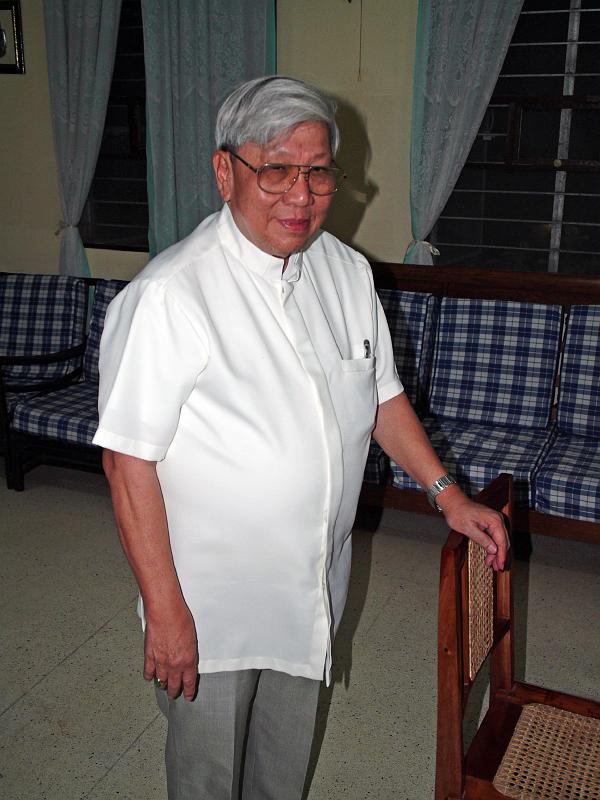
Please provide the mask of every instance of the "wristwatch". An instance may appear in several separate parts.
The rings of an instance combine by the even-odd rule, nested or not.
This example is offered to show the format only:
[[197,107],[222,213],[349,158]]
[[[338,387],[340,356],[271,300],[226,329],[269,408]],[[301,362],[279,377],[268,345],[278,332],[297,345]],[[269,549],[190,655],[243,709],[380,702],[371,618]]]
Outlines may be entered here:
[[455,479],[450,474],[446,473],[434,482],[427,491],[427,497],[431,506],[439,512],[442,512],[442,508],[438,504],[436,498],[446,488],[457,483]]

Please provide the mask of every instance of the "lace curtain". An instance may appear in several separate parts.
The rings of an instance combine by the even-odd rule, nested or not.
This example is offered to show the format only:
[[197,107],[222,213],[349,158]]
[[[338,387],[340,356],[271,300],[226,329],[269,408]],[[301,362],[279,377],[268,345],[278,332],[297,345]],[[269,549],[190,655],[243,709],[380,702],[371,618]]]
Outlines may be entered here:
[[409,246],[405,263],[433,264],[432,254],[438,254],[425,239],[440,215],[456,183],[478,131],[496,82],[524,0],[420,0],[417,25],[417,41],[414,74],[411,140],[411,211],[413,240]]
[[242,81],[275,72],[275,0],[142,0],[147,102],[147,140],[150,256],[154,255],[189,233],[206,216],[219,208],[221,204],[212,173],[211,156],[214,146],[214,124],[218,107],[227,94]]
[[59,273],[74,275],[89,275],[89,267],[78,227],[93,176],[103,133],[105,116],[113,69],[120,14],[121,0],[88,0],[84,3],[73,0],[45,0],[44,7],[51,109],[63,218],[56,233],[61,235]]

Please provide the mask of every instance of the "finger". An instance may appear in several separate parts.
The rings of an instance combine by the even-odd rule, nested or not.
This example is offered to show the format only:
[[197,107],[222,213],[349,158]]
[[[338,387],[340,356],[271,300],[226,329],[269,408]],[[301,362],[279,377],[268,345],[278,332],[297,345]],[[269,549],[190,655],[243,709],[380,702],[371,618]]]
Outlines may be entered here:
[[508,535],[502,519],[503,518],[499,517],[489,524],[487,529],[493,539],[497,549],[497,554],[496,558],[497,568],[503,569],[505,564],[509,545]]
[[198,675],[197,670],[186,670],[183,674],[183,694],[186,699],[192,701],[196,693],[198,681]]
[[181,690],[182,684],[182,679],[181,672],[176,672],[170,671],[168,677],[166,686],[167,694],[171,699],[175,699],[179,694]]
[[152,681],[156,675],[156,664],[154,658],[149,653],[145,653],[144,658],[143,675],[144,679],[148,681]]
[[[506,548],[506,540],[502,528],[492,531],[490,522],[490,527],[484,528],[482,522],[476,522],[472,528],[468,533],[469,537],[485,550],[486,553],[484,563],[496,571],[504,567]],[[494,537],[490,536],[489,533],[493,533]]]
[[498,547],[493,541],[486,549],[485,562],[486,566],[490,567],[497,571],[503,569],[505,560]]
[[156,684],[160,690],[164,688],[165,692],[169,684],[169,679],[167,675],[165,674],[164,678],[159,678],[157,674],[156,679]]
[[494,558],[490,559],[486,559],[486,564],[493,566],[496,569],[503,569],[506,561],[507,552],[509,545],[508,534],[501,515],[486,509],[489,513],[482,518],[475,521],[476,526],[482,531],[484,538],[480,538],[478,534],[474,533],[473,537],[486,551],[488,555],[493,554]]
[[488,555],[486,557],[494,557],[498,550],[497,546],[493,540],[479,524],[475,523],[471,530],[468,531],[468,536],[485,550]]

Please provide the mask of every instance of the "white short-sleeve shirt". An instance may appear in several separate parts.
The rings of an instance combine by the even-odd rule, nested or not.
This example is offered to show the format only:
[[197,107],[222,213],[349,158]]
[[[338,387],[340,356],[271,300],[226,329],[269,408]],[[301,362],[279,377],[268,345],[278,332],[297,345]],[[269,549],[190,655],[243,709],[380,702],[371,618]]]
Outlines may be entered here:
[[166,508],[172,552],[182,591],[196,623],[200,673],[263,667],[315,679],[330,675],[331,639],[341,617],[347,593],[350,562],[350,537],[377,405],[401,392],[387,324],[374,290],[370,267],[364,257],[322,231],[304,252],[291,257],[282,275],[282,260],[260,251],[239,232],[227,207],[205,220],[190,236],[157,256],[109,305],[100,350],[99,427],[93,443],[115,451],[155,461]]

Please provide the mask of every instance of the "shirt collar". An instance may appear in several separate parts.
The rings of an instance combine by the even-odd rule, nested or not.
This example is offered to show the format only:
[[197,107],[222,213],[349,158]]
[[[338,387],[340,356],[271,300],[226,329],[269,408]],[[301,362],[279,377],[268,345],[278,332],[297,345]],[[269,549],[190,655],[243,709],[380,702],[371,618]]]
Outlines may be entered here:
[[229,252],[248,269],[270,282],[276,282],[284,280],[288,282],[295,282],[300,278],[302,262],[302,252],[290,254],[286,270],[282,274],[283,262],[282,258],[268,254],[257,247],[244,236],[235,223],[229,207],[225,203],[219,217],[218,224],[219,237],[222,243]]

